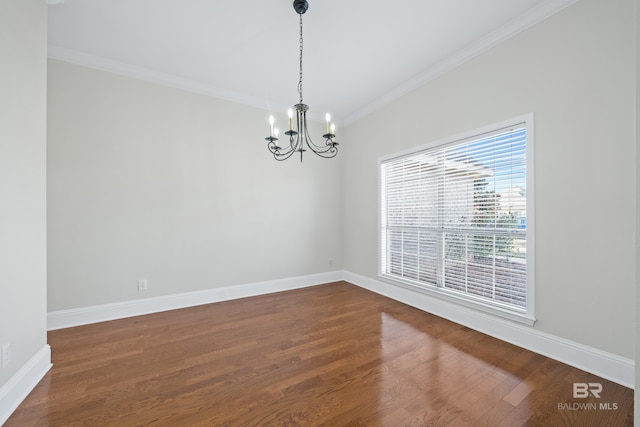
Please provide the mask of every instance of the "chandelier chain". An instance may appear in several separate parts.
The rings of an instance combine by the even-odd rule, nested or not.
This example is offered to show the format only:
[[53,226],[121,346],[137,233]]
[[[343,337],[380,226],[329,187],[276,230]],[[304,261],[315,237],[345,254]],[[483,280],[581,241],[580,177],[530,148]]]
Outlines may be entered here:
[[300,40],[299,38],[300,45],[299,49],[300,51],[299,72],[299,76],[298,91],[300,98],[300,104],[304,103],[303,102],[303,69],[303,31],[302,14],[300,14]]

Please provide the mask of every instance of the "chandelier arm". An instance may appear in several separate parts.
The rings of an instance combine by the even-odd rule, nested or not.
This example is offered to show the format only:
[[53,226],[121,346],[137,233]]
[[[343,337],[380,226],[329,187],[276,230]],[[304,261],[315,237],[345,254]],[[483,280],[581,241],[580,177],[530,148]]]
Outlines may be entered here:
[[330,157],[334,157],[337,153],[338,149],[334,146],[330,145],[323,149],[317,149],[311,148],[311,149],[315,154],[320,155],[327,154],[329,158]]
[[272,147],[269,147],[270,152],[271,152],[276,160],[281,161],[288,159],[295,151],[290,149],[283,151],[278,146],[277,149],[272,149]]
[[338,152],[337,146],[336,148],[337,143],[336,142],[334,146],[333,144],[327,146],[326,148],[317,148],[317,146],[313,145],[308,145],[312,152],[313,152],[317,155],[324,158],[331,158],[336,156]]
[[330,158],[334,158],[337,154],[337,150],[334,151],[326,153],[316,153],[319,157],[327,159]]
[[328,146],[325,150],[317,151],[312,148],[311,149],[315,154],[321,157],[326,158],[332,158],[336,156],[338,152],[337,148],[332,146]]
[[278,139],[274,137],[267,137],[268,144],[267,145],[269,150],[273,155],[276,160],[280,161],[285,160],[292,156],[294,152],[298,151],[297,148],[300,142],[299,136],[297,132],[293,131],[288,131],[284,133],[289,136],[289,146],[284,150],[279,146],[277,144]]
[[286,154],[277,153],[279,154],[274,153],[274,159],[278,161],[282,161],[286,160],[292,156],[295,151],[291,151]]
[[[307,141],[307,146],[316,154],[326,158],[334,157],[337,153],[337,147],[338,143],[334,142],[332,138],[334,136],[326,137],[325,146],[320,146],[314,143],[309,134],[306,118],[306,112],[302,112],[302,120],[304,124],[304,134],[303,139]],[[325,157],[321,155],[326,154]]]

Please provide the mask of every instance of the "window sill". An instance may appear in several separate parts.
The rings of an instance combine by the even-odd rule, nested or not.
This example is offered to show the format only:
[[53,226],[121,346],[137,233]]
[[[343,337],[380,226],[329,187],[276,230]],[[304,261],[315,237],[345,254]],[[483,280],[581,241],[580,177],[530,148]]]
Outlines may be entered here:
[[524,312],[520,313],[487,303],[480,299],[477,299],[466,295],[462,296],[453,291],[440,288],[433,286],[417,284],[418,283],[408,280],[404,280],[394,276],[379,273],[378,278],[383,282],[408,289],[412,291],[433,297],[452,303],[505,319],[530,326],[534,325],[536,321],[535,317]]

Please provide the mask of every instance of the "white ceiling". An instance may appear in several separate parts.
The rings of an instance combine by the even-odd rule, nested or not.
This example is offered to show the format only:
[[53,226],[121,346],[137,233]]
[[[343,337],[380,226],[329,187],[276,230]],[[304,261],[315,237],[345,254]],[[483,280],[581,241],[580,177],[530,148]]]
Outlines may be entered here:
[[[65,0],[60,4],[49,6],[49,56],[55,58],[247,104],[282,113],[298,101],[297,89],[299,61],[299,17],[293,9],[291,0]],[[368,0],[309,0],[309,11],[303,15],[304,31],[304,98],[315,118],[323,117],[325,112],[330,111],[338,125],[345,125],[562,9],[577,0]],[[60,0],[47,0],[51,4]]]

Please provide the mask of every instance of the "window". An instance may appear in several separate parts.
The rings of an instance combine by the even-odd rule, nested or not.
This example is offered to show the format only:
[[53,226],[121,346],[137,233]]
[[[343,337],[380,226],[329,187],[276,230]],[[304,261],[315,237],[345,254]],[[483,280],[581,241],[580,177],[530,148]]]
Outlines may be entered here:
[[532,176],[532,140],[533,116],[529,115],[490,128],[380,160],[380,273],[383,278],[488,311],[531,324],[533,320],[533,305]]

